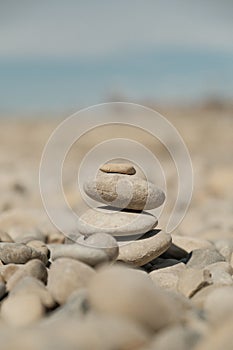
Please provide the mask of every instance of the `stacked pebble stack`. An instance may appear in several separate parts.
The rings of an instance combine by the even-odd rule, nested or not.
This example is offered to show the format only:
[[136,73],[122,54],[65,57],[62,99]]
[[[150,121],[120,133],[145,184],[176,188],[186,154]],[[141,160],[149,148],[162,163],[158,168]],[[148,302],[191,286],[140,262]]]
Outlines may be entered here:
[[118,259],[128,264],[136,266],[141,266],[156,258],[168,249],[171,243],[171,239],[170,235],[162,231],[153,229],[158,225],[157,217],[143,210],[159,208],[165,202],[165,196],[164,192],[153,184],[147,181],[142,173],[129,163],[109,163],[100,167],[96,177],[86,181],[84,184],[84,192],[91,198],[106,205],[93,209],[89,209],[80,217],[78,231],[87,238],[94,234],[109,234],[116,238],[120,246]]

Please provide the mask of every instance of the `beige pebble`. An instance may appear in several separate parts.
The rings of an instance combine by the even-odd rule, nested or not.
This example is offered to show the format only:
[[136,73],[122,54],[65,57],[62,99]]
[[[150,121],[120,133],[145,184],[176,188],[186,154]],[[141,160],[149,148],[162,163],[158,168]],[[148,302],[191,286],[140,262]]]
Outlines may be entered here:
[[90,280],[89,289],[89,297],[91,306],[98,312],[121,317],[128,320],[135,322],[149,329],[158,330],[168,325],[179,321],[181,316],[175,304],[170,296],[160,289],[155,287],[153,283],[148,276],[141,273],[133,269],[120,266],[113,266],[111,267],[103,268]]
[[213,247],[213,244],[207,240],[201,239],[201,238],[185,236],[181,236],[173,234],[172,237],[173,244],[183,249],[189,253],[194,250],[198,249],[211,248]]
[[15,286],[23,277],[27,276],[31,276],[36,278],[46,284],[48,275],[47,269],[46,268],[42,261],[35,259],[30,261],[20,268],[11,276],[7,282],[7,290],[12,290]]
[[233,287],[227,287],[221,287],[212,291],[213,292],[209,293],[205,300],[204,305],[204,310],[206,314],[206,316],[208,320],[212,325],[219,326],[226,320],[232,316],[233,312]]
[[233,272],[233,269],[228,262],[219,262],[209,265],[208,264],[205,268],[209,270],[211,274],[211,278],[214,284],[217,285],[222,286],[227,285],[231,285],[233,284],[233,280],[232,276]]
[[225,261],[224,257],[214,248],[206,248],[204,249],[197,249],[192,251],[190,255],[190,257],[186,265],[187,267],[199,269],[205,268],[206,266],[217,262],[224,261]]
[[172,266],[167,267],[150,272],[149,275],[153,282],[160,287],[169,290],[177,291],[177,288],[180,274],[185,268],[185,264],[181,262]]
[[51,265],[48,275],[48,282],[47,286],[49,291],[55,300],[60,304],[65,303],[69,296],[76,290],[86,287],[90,279],[96,272],[89,266],[83,263],[73,259],[65,258],[61,258],[54,261]]
[[11,297],[11,296],[4,300],[2,306],[1,311],[1,315],[4,321],[11,326],[21,327],[30,325],[38,320],[42,317],[44,313],[44,309],[39,297],[33,294],[22,294],[18,295],[15,295]]
[[144,265],[159,256],[168,249],[171,244],[172,238],[171,240],[171,235],[162,231],[158,232],[154,230],[150,233],[154,233],[151,237],[137,240],[126,243],[120,246],[119,251],[118,260],[134,266],[140,266]]
[[185,328],[179,325],[175,325],[175,326],[169,328],[162,331],[155,335],[150,343],[145,349],[146,350],[185,350],[192,349],[194,345],[199,341],[200,335],[199,333],[191,329],[187,328]]
[[83,245],[78,243],[63,245],[57,245],[51,248],[51,257],[52,261],[54,261],[60,258],[68,258],[77,260],[91,266],[95,266],[100,264],[102,263],[109,262],[109,257],[105,252],[104,250],[86,246]]
[[133,165],[129,163],[109,163],[102,165],[100,168],[101,171],[108,173],[117,173],[124,174],[133,175],[137,172],[136,171]]
[[157,208],[163,204],[165,200],[165,196],[164,192],[153,184],[139,178],[135,178],[128,175],[110,174],[103,174],[104,175],[99,176],[94,180],[87,180],[84,184],[84,191],[89,197],[106,205],[110,205],[121,209],[144,210]]
[[206,269],[201,270],[188,268],[182,271],[181,272],[179,276],[178,285],[177,287],[180,292],[185,296],[189,298],[193,297],[198,291],[207,286],[211,284],[212,284],[211,275],[211,273]]
[[44,284],[39,280],[35,278],[30,276],[26,276],[21,279],[10,292],[10,296],[17,295],[26,295],[31,294],[38,296],[40,299],[42,304],[47,308],[51,308],[55,306],[55,302]]
[[63,235],[61,232],[55,231],[51,231],[53,232],[48,232],[47,237],[47,243],[50,244],[60,244],[64,243],[65,239],[64,233]]
[[24,265],[14,264],[9,264],[7,265],[3,265],[0,269],[1,274],[5,282],[7,282],[16,271]]
[[125,236],[130,235],[143,234],[151,229],[157,225],[157,218],[153,215],[149,213],[145,212],[120,211],[116,211],[111,208],[107,207],[99,207],[101,208],[91,209],[87,210],[80,218],[78,225],[78,229],[81,234],[86,235],[91,235],[97,233],[105,233],[110,234],[114,236]]
[[233,348],[233,339],[232,335],[233,323],[233,318],[229,319],[228,319],[216,329],[215,328],[207,334],[207,335],[195,348],[195,350],[218,350],[222,349],[227,350],[232,350]]

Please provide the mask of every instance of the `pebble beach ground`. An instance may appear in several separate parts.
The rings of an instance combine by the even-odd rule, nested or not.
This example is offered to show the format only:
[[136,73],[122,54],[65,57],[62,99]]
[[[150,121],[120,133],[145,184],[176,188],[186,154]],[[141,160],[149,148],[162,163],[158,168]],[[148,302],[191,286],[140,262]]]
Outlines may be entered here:
[[[135,140],[142,142],[162,159],[168,186],[165,213],[157,220],[150,211],[152,207],[160,206],[164,200],[159,192],[151,184],[151,203],[137,227],[131,228],[127,234],[140,233],[140,238],[125,245],[108,234],[102,225],[99,233],[95,235],[87,224],[78,228],[80,232],[89,236],[85,239],[77,233],[74,239],[79,239],[80,245],[74,244],[50,223],[43,208],[38,185],[38,170],[43,147],[58,121],[1,121],[0,136],[0,303],[0,334],[1,350],[117,350],[208,350],[233,350],[233,199],[232,190],[233,176],[232,145],[233,113],[231,109],[183,110],[168,110],[163,113],[180,132],[189,150],[193,164],[194,176],[194,190],[191,205],[183,221],[170,235],[165,232],[166,220],[175,200],[177,187],[176,170],[163,147],[138,129],[133,133]],[[116,129],[105,127],[101,133],[94,131],[75,145],[67,160],[64,175],[64,187],[69,204],[75,208],[80,203],[80,195],[74,185],[74,173],[86,152],[95,144],[115,135]],[[129,206],[129,211],[119,213],[119,220],[128,220],[141,207],[137,197]],[[93,184],[87,183],[86,190],[92,197],[96,195]],[[127,137],[129,130],[118,128],[118,136]],[[133,169],[126,166],[126,176],[135,177]],[[97,219],[92,215],[84,214],[84,222]],[[131,181],[141,188],[144,179]],[[108,175],[104,174],[104,187],[108,182]],[[156,177],[149,180],[156,185]],[[54,193],[54,204],[57,199]]]

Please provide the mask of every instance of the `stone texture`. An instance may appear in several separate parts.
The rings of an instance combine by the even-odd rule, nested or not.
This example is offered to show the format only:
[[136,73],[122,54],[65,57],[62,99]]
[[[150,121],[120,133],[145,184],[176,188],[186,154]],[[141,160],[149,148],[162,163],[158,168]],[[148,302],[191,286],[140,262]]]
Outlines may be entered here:
[[189,253],[194,250],[199,249],[203,249],[210,248],[210,249],[214,247],[212,243],[207,240],[195,237],[183,236],[172,234],[173,244],[183,249]]
[[137,172],[136,171],[133,165],[129,163],[109,163],[102,165],[100,168],[101,171],[108,173],[117,173],[124,174],[133,175]]
[[21,279],[14,287],[10,292],[10,296],[17,295],[27,295],[29,294],[38,296],[43,306],[47,308],[52,308],[56,305],[54,300],[43,283],[39,280],[35,278],[30,276],[26,276]]
[[231,285],[233,284],[233,280],[232,276],[233,272],[233,268],[231,267],[229,263],[225,262],[218,262],[207,266],[206,268],[210,271],[211,275],[211,278],[214,284],[217,285],[223,286],[224,285]]
[[92,268],[85,264],[76,260],[65,258],[60,258],[53,262],[49,270],[48,279],[48,284],[47,286],[49,291],[55,300],[60,304],[65,303],[69,296],[76,290],[86,287],[90,279],[96,273]]
[[90,209],[85,212],[80,218],[78,225],[78,231],[84,235],[89,235],[97,233],[106,233],[110,234],[114,236],[123,236],[141,234],[146,232],[150,230],[157,225],[157,218],[151,214],[144,212],[139,213],[135,212],[127,211],[116,211],[111,208],[107,207],[101,207],[103,208]]
[[19,268],[23,266],[24,265],[14,264],[7,264],[9,265],[4,265],[0,267],[0,271],[1,275],[3,278],[6,283],[10,278]]
[[233,323],[233,318],[227,320],[219,327],[220,328],[214,329],[199,343],[197,347],[195,347],[195,350],[217,350],[221,349],[228,350],[232,350],[233,348],[233,339],[232,335]]
[[88,247],[78,243],[73,243],[75,244],[60,245],[54,246],[56,247],[51,248],[51,257],[53,261],[60,258],[69,258],[81,261],[82,262],[91,266],[95,266],[102,263],[110,261],[109,257],[104,250],[91,247]]
[[233,287],[222,287],[212,291],[212,292],[208,294],[205,300],[204,305],[204,309],[207,319],[212,325],[219,326],[225,321],[232,316],[233,312]]
[[32,255],[32,249],[22,244],[14,243],[0,243],[0,257],[1,261],[5,264],[14,263],[19,264],[23,264],[30,260]]
[[205,269],[203,270],[193,269],[189,268],[184,270],[180,273],[178,284],[178,290],[185,296],[189,298],[193,297],[198,291],[207,286],[211,284],[212,284],[211,275],[209,271]]
[[135,270],[120,266],[115,266],[102,269],[91,279],[89,286],[89,298],[91,306],[98,312],[121,317],[137,323],[149,329],[158,330],[168,325],[179,321],[181,316],[176,306],[173,301],[165,291],[155,287],[149,277]]
[[224,256],[225,260],[229,262],[231,258],[231,256],[233,252],[233,239],[231,238],[227,238],[223,239],[218,239],[214,241],[215,246],[219,252],[220,254]]
[[91,247],[103,249],[104,251],[108,256],[110,261],[115,260],[117,257],[119,253],[119,246],[117,240],[112,236],[108,234],[104,233],[97,233],[87,237],[85,240],[83,236],[78,240],[78,242],[82,243],[88,247]]
[[7,283],[7,289],[8,291],[12,290],[19,281],[23,278],[27,276],[35,277],[36,279],[40,280],[45,284],[47,283],[47,279],[48,275],[47,270],[45,266],[42,261],[35,259],[30,261],[23,266],[18,269],[17,270],[8,280]]
[[37,240],[32,240],[34,241],[29,241],[26,245],[34,249],[40,253],[41,253],[41,258],[40,258],[46,265],[50,256],[50,252],[47,246],[44,242]]
[[187,263],[187,267],[201,269],[208,265],[218,262],[223,261],[225,261],[224,257],[215,249],[211,249],[208,248],[204,249],[198,249],[191,252],[190,257]]
[[114,174],[104,174],[100,176],[97,176],[96,180],[88,180],[84,185],[84,190],[87,195],[91,198],[102,203],[110,205],[119,208],[124,209],[143,210],[156,208],[160,206],[164,203],[165,199],[165,195],[163,191],[158,188],[153,184],[144,180],[137,178],[133,178],[130,176]]
[[10,243],[13,242],[12,238],[10,236],[7,232],[0,230],[0,242],[6,242]]
[[151,233],[152,237],[136,240],[129,243],[125,243],[119,247],[119,251],[118,260],[122,261],[130,265],[137,266],[141,266],[146,264],[152,260],[159,256],[165,251],[166,251],[171,244],[171,235],[162,231],[159,232],[154,230]]
[[13,263],[18,264],[23,264],[32,259],[41,258],[41,253],[23,244],[17,243],[0,243],[0,257],[1,261],[5,264]]
[[195,294],[192,298],[192,302],[197,308],[202,309],[203,309],[205,301],[208,295],[213,291],[219,288],[220,287],[213,284],[202,289]]
[[4,321],[8,324],[12,326],[27,326],[37,321],[42,317],[44,313],[44,309],[41,302],[39,297],[33,294],[22,294],[8,297],[3,303],[1,309],[1,315]]
[[200,338],[200,334],[194,330],[185,328],[179,325],[177,325],[162,331],[157,335],[156,335],[148,346],[142,349],[143,350],[189,350],[193,348],[196,344]]
[[185,269],[185,265],[184,263],[180,263],[175,265],[167,267],[157,270],[153,270],[153,271],[149,273],[149,275],[153,282],[158,286],[167,290],[177,291],[177,289],[180,273]]

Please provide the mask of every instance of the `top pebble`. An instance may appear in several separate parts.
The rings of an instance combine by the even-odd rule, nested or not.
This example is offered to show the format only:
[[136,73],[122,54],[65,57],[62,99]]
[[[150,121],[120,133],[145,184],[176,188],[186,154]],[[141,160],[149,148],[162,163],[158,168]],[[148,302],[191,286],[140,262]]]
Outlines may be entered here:
[[100,169],[102,172],[109,173],[117,173],[122,174],[133,175],[137,172],[136,171],[132,164],[128,163],[116,163],[118,164],[113,163],[109,163],[101,166]]

